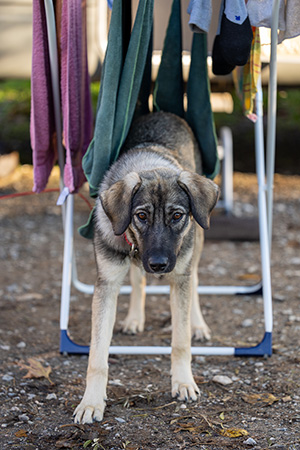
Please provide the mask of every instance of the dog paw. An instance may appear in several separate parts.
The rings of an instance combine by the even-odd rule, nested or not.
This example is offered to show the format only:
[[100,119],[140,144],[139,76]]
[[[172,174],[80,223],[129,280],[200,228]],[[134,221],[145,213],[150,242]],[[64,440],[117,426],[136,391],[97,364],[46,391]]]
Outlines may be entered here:
[[210,328],[205,324],[207,323],[204,323],[200,325],[192,325],[191,330],[192,335],[193,339],[197,341],[201,341],[210,340],[211,338],[211,333]]
[[94,422],[95,421],[100,422],[101,420],[102,422],[105,405],[105,403],[92,405],[87,403],[82,400],[75,410],[73,415],[74,417],[74,422],[77,424],[90,424]]
[[144,320],[141,318],[134,318],[130,316],[127,316],[124,321],[123,326],[123,332],[127,334],[137,334],[135,333],[140,332],[144,331]]
[[193,381],[187,383],[181,382],[173,382],[172,387],[172,398],[176,398],[180,401],[185,401],[187,402],[196,401],[200,393],[199,389],[195,382]]

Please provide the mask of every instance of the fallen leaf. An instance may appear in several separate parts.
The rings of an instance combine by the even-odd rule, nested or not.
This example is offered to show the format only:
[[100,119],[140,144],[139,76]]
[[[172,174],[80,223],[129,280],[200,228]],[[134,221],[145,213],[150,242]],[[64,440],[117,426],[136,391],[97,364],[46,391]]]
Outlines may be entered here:
[[219,416],[221,420],[224,420],[225,418],[224,412],[221,412],[221,414]]
[[16,437],[20,438],[27,437],[27,433],[25,429],[22,429],[18,430],[15,434]]
[[196,431],[197,427],[196,427],[191,423],[178,423],[178,428],[173,432],[177,433],[181,431],[185,431],[194,432]]
[[45,367],[37,360],[33,358],[29,358],[28,361],[29,365],[22,363],[18,363],[18,366],[19,364],[21,370],[24,369],[28,371],[26,375],[25,374],[23,378],[46,378],[49,382],[49,383],[53,385],[54,384],[51,380],[49,376],[52,370],[50,366]]
[[248,433],[246,430],[237,428],[230,428],[228,429],[224,429],[219,431],[221,435],[225,437],[234,438],[248,435]]
[[285,403],[293,400],[292,399],[290,396],[286,396],[282,398],[282,401]]
[[238,279],[242,281],[248,281],[246,280],[253,281],[260,281],[261,277],[261,275],[254,273],[245,273],[238,276]]
[[278,400],[273,394],[267,393],[264,393],[260,394],[244,394],[242,397],[242,398],[246,403],[253,404],[260,404],[264,403],[267,407],[267,405],[271,405]]

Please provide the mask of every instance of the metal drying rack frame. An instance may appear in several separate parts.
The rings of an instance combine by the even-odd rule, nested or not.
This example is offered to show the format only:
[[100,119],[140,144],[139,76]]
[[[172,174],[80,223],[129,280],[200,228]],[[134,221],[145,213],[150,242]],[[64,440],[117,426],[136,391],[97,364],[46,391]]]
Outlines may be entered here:
[[[279,0],[273,2],[272,18],[270,71],[268,91],[268,117],[266,162],[264,154],[263,107],[261,80],[259,80],[256,101],[255,145],[256,167],[258,190],[259,233],[261,257],[261,282],[252,286],[198,286],[198,293],[206,295],[240,295],[259,294],[263,296],[265,332],[260,343],[252,347],[237,347],[191,346],[191,354],[197,355],[272,356],[272,337],[273,323],[271,277],[270,268],[272,234],[273,188],[275,157],[277,73],[277,31],[279,11]],[[57,51],[56,42],[56,34],[54,10],[52,0],[44,0],[47,24],[51,74],[58,148],[59,164],[61,172],[60,189],[66,198],[63,204],[64,248],[61,299],[60,322],[60,352],[71,354],[87,354],[90,346],[77,344],[69,338],[68,329],[71,285],[81,292],[92,294],[95,286],[88,285],[78,280],[75,259],[73,228],[74,196],[69,194],[63,183],[64,153],[62,142],[62,133]],[[171,354],[171,347],[163,346],[110,346],[109,354]],[[169,294],[169,286],[146,286],[146,294]],[[119,294],[130,294],[132,286],[123,286]]]

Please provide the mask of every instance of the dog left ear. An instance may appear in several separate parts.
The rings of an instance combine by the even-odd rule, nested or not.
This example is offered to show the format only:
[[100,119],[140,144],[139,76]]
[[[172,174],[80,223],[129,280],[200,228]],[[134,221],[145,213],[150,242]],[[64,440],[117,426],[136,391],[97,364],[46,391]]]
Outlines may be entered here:
[[219,187],[211,180],[192,172],[186,171],[182,171],[178,180],[178,183],[183,190],[185,190],[189,197],[192,215],[200,226],[205,229],[208,229],[210,225],[210,215],[218,200],[220,191]]
[[102,206],[105,212],[112,224],[113,230],[115,235],[120,235],[124,233],[131,221],[131,209],[133,196],[139,188],[142,182],[139,176],[135,171],[128,174],[121,180],[115,183],[108,189],[100,193],[100,198]]

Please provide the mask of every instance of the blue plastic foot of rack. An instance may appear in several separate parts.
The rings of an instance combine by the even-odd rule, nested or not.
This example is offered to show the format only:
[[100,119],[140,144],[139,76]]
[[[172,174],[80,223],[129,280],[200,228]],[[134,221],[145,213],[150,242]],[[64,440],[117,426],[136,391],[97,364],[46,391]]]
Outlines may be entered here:
[[[234,356],[272,356],[272,332],[266,332],[262,341],[257,345],[253,347],[246,348],[235,348]],[[77,344],[72,341],[68,335],[67,330],[61,330],[60,343],[60,352],[70,354],[89,354],[89,346],[81,345]]]
[[60,339],[60,353],[75,354],[89,354],[89,346],[85,345],[80,345],[73,342],[70,338],[67,332],[67,330],[61,330]]
[[265,332],[265,334],[262,341],[257,345],[253,347],[237,348],[235,350],[235,356],[271,356],[272,354],[272,333],[270,332]]

